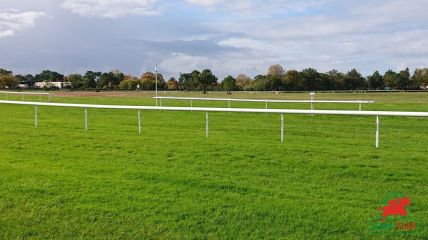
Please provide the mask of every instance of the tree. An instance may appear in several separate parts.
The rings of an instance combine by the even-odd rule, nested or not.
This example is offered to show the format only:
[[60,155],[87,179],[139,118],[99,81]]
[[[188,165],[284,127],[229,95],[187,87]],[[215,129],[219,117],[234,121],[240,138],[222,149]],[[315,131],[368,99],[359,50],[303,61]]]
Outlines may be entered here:
[[167,83],[167,89],[170,90],[177,90],[179,85],[177,80],[174,78],[170,78]]
[[428,86],[428,68],[419,68],[417,69],[416,69],[412,77],[412,81],[416,84],[414,85],[425,88]]
[[[147,72],[143,74],[140,79],[142,87],[142,89],[147,90],[155,90],[156,86],[156,74],[151,72]],[[157,77],[158,85],[158,89],[164,89],[164,88],[166,84],[164,79],[162,75],[158,73]]]
[[397,84],[399,89],[411,89],[415,87],[411,80],[410,75],[410,73],[409,68],[406,68],[406,69],[399,72],[398,75]]
[[320,89],[321,76],[319,72],[316,70],[312,68],[307,68],[309,69],[305,69],[300,73],[302,80],[304,88],[304,89],[301,90],[308,90],[312,91],[315,90]]
[[181,89],[187,90],[191,90],[192,86],[192,74],[190,73],[180,73],[179,81],[179,85]]
[[236,82],[237,82],[235,78],[234,78],[230,75],[228,76],[223,80],[222,85],[223,89],[227,91],[227,94],[230,95],[232,90],[235,90],[236,86]]
[[284,85],[286,90],[295,91],[305,90],[304,89],[304,85],[302,81],[302,79],[299,72],[295,70],[290,70],[285,73],[285,74],[283,82]]
[[330,80],[330,81],[334,83],[334,89],[337,90],[344,90],[345,88],[345,75],[337,70],[336,71],[335,69],[328,72],[327,71],[327,76]]
[[199,76],[198,81],[202,89],[204,94],[206,94],[207,90],[208,87],[213,85],[217,83],[218,78],[208,69],[204,69]]
[[36,82],[63,82],[64,80],[64,75],[61,74],[53,71],[47,70],[45,70],[40,73],[35,75],[34,79],[35,79]]
[[85,85],[85,89],[90,88],[96,88],[97,86],[97,82],[99,79],[102,73],[100,72],[87,71],[84,76]]
[[348,90],[354,90],[363,89],[366,87],[366,83],[364,77],[355,69],[350,70],[345,76],[345,88]]
[[119,87],[119,89],[126,90],[136,90],[138,85],[140,84],[140,80],[136,77],[131,75],[125,75],[124,78],[124,80],[120,82]]
[[272,90],[279,91],[284,90],[284,86],[283,81],[285,73],[285,72],[281,65],[277,64],[273,64],[275,65],[271,65],[268,69],[267,80],[267,88],[268,90]]
[[268,77],[270,75],[275,77],[282,78],[285,74],[285,72],[282,66],[278,64],[273,64],[275,65],[271,65],[268,69],[268,75],[267,73]]
[[251,78],[244,74],[239,74],[236,79],[236,85],[238,90],[243,90],[245,87],[246,86],[250,84],[251,80]]
[[85,87],[85,80],[82,76],[81,74],[70,74],[67,78],[68,81],[71,82],[73,88],[76,89],[84,89]]
[[373,73],[374,74],[367,77],[368,81],[369,88],[375,90],[384,89],[384,83],[383,76],[378,73],[380,72],[376,71]]
[[384,77],[383,76],[385,87],[387,87],[393,89],[398,89],[398,74],[395,72],[391,70],[387,70],[389,71],[385,72]]
[[19,82],[13,75],[13,73],[12,71],[8,71],[4,69],[0,69],[0,88],[4,88],[9,89],[15,88],[18,86]]
[[192,71],[191,75],[192,79],[191,82],[191,86],[190,90],[196,89],[196,88],[200,87],[200,77],[201,73],[199,71],[195,70],[193,71]]

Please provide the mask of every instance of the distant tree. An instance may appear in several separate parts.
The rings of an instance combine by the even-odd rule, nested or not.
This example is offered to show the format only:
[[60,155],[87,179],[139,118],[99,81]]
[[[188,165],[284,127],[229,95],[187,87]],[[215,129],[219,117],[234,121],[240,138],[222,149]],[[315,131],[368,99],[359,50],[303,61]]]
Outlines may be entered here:
[[399,89],[411,89],[415,88],[415,84],[413,84],[411,79],[410,74],[409,68],[406,68],[406,69],[399,72],[398,75],[397,84]]
[[13,72],[12,71],[8,71],[4,69],[0,69],[0,88],[12,89],[17,87],[19,83],[19,81],[13,76]]
[[208,87],[216,84],[218,79],[209,69],[204,69],[199,76],[199,83],[201,87],[204,94],[206,94],[207,90]]
[[71,74],[66,77],[67,81],[71,82],[72,86],[72,88],[77,89],[84,89],[85,87],[85,80],[82,76],[81,74]]
[[179,81],[179,85],[180,89],[185,90],[191,90],[192,88],[192,74],[190,73],[180,73]]
[[300,73],[302,80],[305,89],[302,90],[308,90],[312,91],[315,90],[320,89],[321,77],[321,75],[316,69],[310,68],[306,69],[305,69]]
[[239,74],[236,79],[236,85],[238,90],[243,90],[245,86],[249,85],[251,81],[251,78],[244,74]]
[[268,69],[267,80],[267,86],[266,86],[268,90],[272,90],[279,91],[284,90],[284,80],[285,72],[281,65],[277,64],[273,64],[275,65],[271,65]]
[[263,75],[257,75],[251,83],[247,86],[245,86],[244,90],[249,91],[265,91],[267,90],[268,82],[267,76]]
[[391,70],[387,70],[389,71],[385,72],[384,76],[383,76],[385,87],[388,87],[392,89],[398,89],[399,85],[398,84],[399,79],[399,75],[395,72]]
[[97,83],[97,87],[99,88],[110,89],[118,89],[119,87],[120,82],[124,79],[124,74],[119,72],[109,72],[105,73],[102,73]]
[[285,89],[291,91],[298,91],[303,90],[305,89],[303,85],[302,79],[299,72],[295,70],[290,70],[286,72],[284,77],[283,82]]
[[191,85],[191,90],[196,89],[199,87],[201,87],[200,84],[200,79],[201,73],[199,71],[195,70],[191,73],[192,78]]
[[366,87],[366,83],[364,77],[355,69],[350,70],[345,76],[345,88],[348,90],[356,90],[363,89]]
[[178,81],[174,78],[173,77],[169,79],[166,85],[167,85],[167,89],[170,90],[178,90],[178,85],[179,87]]
[[384,89],[384,83],[383,76],[378,73],[380,72],[376,71],[373,73],[374,74],[367,77],[368,81],[369,88],[372,89],[377,90]]
[[45,70],[40,73],[35,75],[34,79],[35,79],[36,82],[63,82],[64,80],[64,75],[61,74],[53,71],[47,70]]
[[124,80],[120,82],[119,87],[119,89],[124,90],[136,90],[138,85],[140,84],[140,80],[136,77],[131,75],[125,75],[124,78]]
[[426,88],[428,85],[428,68],[419,68],[417,69],[416,69],[412,77],[412,81],[414,82],[416,86],[421,87],[422,87]]
[[102,73],[100,72],[87,71],[84,76],[85,86],[84,88],[86,89],[91,88],[96,88],[97,86],[97,82],[99,79]]
[[226,90],[228,95],[230,95],[232,90],[235,90],[236,88],[236,82],[237,82],[235,78],[234,78],[230,75],[225,78],[224,79],[222,82],[222,86],[224,90]]
[[[155,90],[156,86],[156,74],[151,72],[147,72],[143,74],[140,79],[142,89],[147,90]],[[157,78],[158,85],[158,89],[164,89],[166,84],[162,74],[158,73]]]
[[285,74],[285,72],[282,66],[278,64],[273,64],[275,65],[271,65],[268,69],[268,74],[267,72],[268,77],[270,75],[274,77],[282,78]]
[[344,90],[345,88],[345,75],[337,70],[334,69],[326,73],[328,78],[329,78],[330,82],[333,82],[334,84],[334,90]]

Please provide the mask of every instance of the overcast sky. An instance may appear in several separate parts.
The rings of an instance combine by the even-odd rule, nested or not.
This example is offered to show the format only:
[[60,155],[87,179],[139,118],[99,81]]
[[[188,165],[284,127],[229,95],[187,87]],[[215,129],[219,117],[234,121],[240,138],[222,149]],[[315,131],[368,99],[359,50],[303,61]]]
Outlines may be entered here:
[[159,71],[168,77],[196,69],[210,68],[220,77],[245,73],[251,76],[266,72],[269,65],[279,63],[286,69],[299,70],[310,67],[323,71],[334,69],[345,71],[355,68],[367,75],[377,69],[383,72],[389,69],[400,70],[408,66],[412,70],[417,67],[428,67],[428,0],[246,0],[50,0],[0,0],[0,68],[14,69],[14,73],[35,73],[48,69],[66,73],[82,73],[88,70],[108,71],[116,69],[139,76],[143,71],[154,71],[154,64],[159,64]]

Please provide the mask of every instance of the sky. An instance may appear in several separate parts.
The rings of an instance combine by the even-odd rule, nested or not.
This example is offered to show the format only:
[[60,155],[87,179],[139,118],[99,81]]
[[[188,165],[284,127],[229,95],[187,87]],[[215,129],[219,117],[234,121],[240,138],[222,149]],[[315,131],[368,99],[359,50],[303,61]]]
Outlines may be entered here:
[[118,69],[125,73],[139,76],[142,72],[153,71],[156,63],[160,72],[167,77],[177,77],[180,72],[190,72],[195,69],[202,70],[209,67],[220,79],[230,74],[234,76],[243,73],[252,76],[265,73],[271,64],[281,64],[285,70],[293,69],[300,70],[311,67],[323,72],[334,69],[345,71],[355,68],[367,76],[377,70],[384,72],[389,69],[399,71],[408,66],[411,70],[428,66],[428,0],[231,0],[29,0],[0,0],[0,68],[12,69],[15,74],[36,73],[48,69],[66,74],[83,73],[88,70],[107,71]]

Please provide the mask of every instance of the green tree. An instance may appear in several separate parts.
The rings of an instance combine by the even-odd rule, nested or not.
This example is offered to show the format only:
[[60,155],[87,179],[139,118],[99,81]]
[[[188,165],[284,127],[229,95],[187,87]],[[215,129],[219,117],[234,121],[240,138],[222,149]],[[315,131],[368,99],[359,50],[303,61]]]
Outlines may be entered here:
[[414,82],[416,86],[420,87],[427,88],[428,84],[428,68],[420,68],[416,69],[412,77],[412,81]]
[[72,88],[77,89],[84,89],[85,87],[85,80],[82,76],[81,74],[70,74],[69,76],[68,74],[67,80],[72,83]]
[[387,70],[389,71],[385,72],[384,76],[383,76],[385,88],[386,87],[393,89],[398,89],[399,85],[398,84],[399,75],[395,72],[391,70]]
[[64,80],[64,75],[61,74],[54,71],[46,70],[45,70],[40,73],[35,75],[34,79],[35,79],[36,82],[63,82]]
[[411,89],[415,87],[411,80],[409,68],[406,68],[406,69],[399,72],[398,75],[397,84],[399,89]]
[[345,76],[345,88],[348,90],[357,90],[366,88],[366,82],[364,78],[356,69],[352,69],[352,70],[348,72]]
[[198,87],[202,87],[200,85],[200,79],[201,73],[199,71],[195,70],[191,73],[192,78],[191,82],[191,86],[190,90],[197,89]]
[[330,79],[330,81],[334,83],[334,89],[337,90],[345,90],[345,75],[337,70],[334,69],[326,73],[328,78]]
[[0,69],[0,88],[12,89],[17,87],[19,83],[19,81],[13,76],[13,72],[12,71],[8,71],[4,69]]
[[140,84],[140,80],[138,78],[131,75],[125,75],[124,80],[120,82],[119,87],[119,89],[124,90],[136,90],[138,85]]
[[224,90],[226,90],[228,95],[230,95],[232,90],[235,90],[236,88],[236,79],[234,78],[230,75],[225,78],[224,79],[222,82],[222,86]]
[[190,73],[180,73],[179,81],[179,85],[180,89],[185,90],[191,90],[192,88],[192,74]]
[[304,89],[302,90],[308,90],[312,91],[315,90],[320,89],[321,77],[321,75],[316,69],[310,68],[306,69],[304,69],[300,74],[304,85]]
[[283,82],[284,85],[286,90],[293,91],[300,91],[305,89],[304,86],[301,76],[299,72],[295,70],[290,70],[285,73],[285,74]]
[[167,89],[170,90],[178,90],[178,85],[179,87],[178,81],[174,78],[170,78],[167,83],[166,86],[167,84]]
[[218,79],[211,71],[210,69],[204,69],[199,76],[198,80],[204,94],[206,94],[207,90],[208,87],[216,84]]
[[372,89],[377,90],[384,89],[384,83],[383,76],[378,73],[380,72],[376,71],[373,74],[367,77],[368,81],[369,88]]

